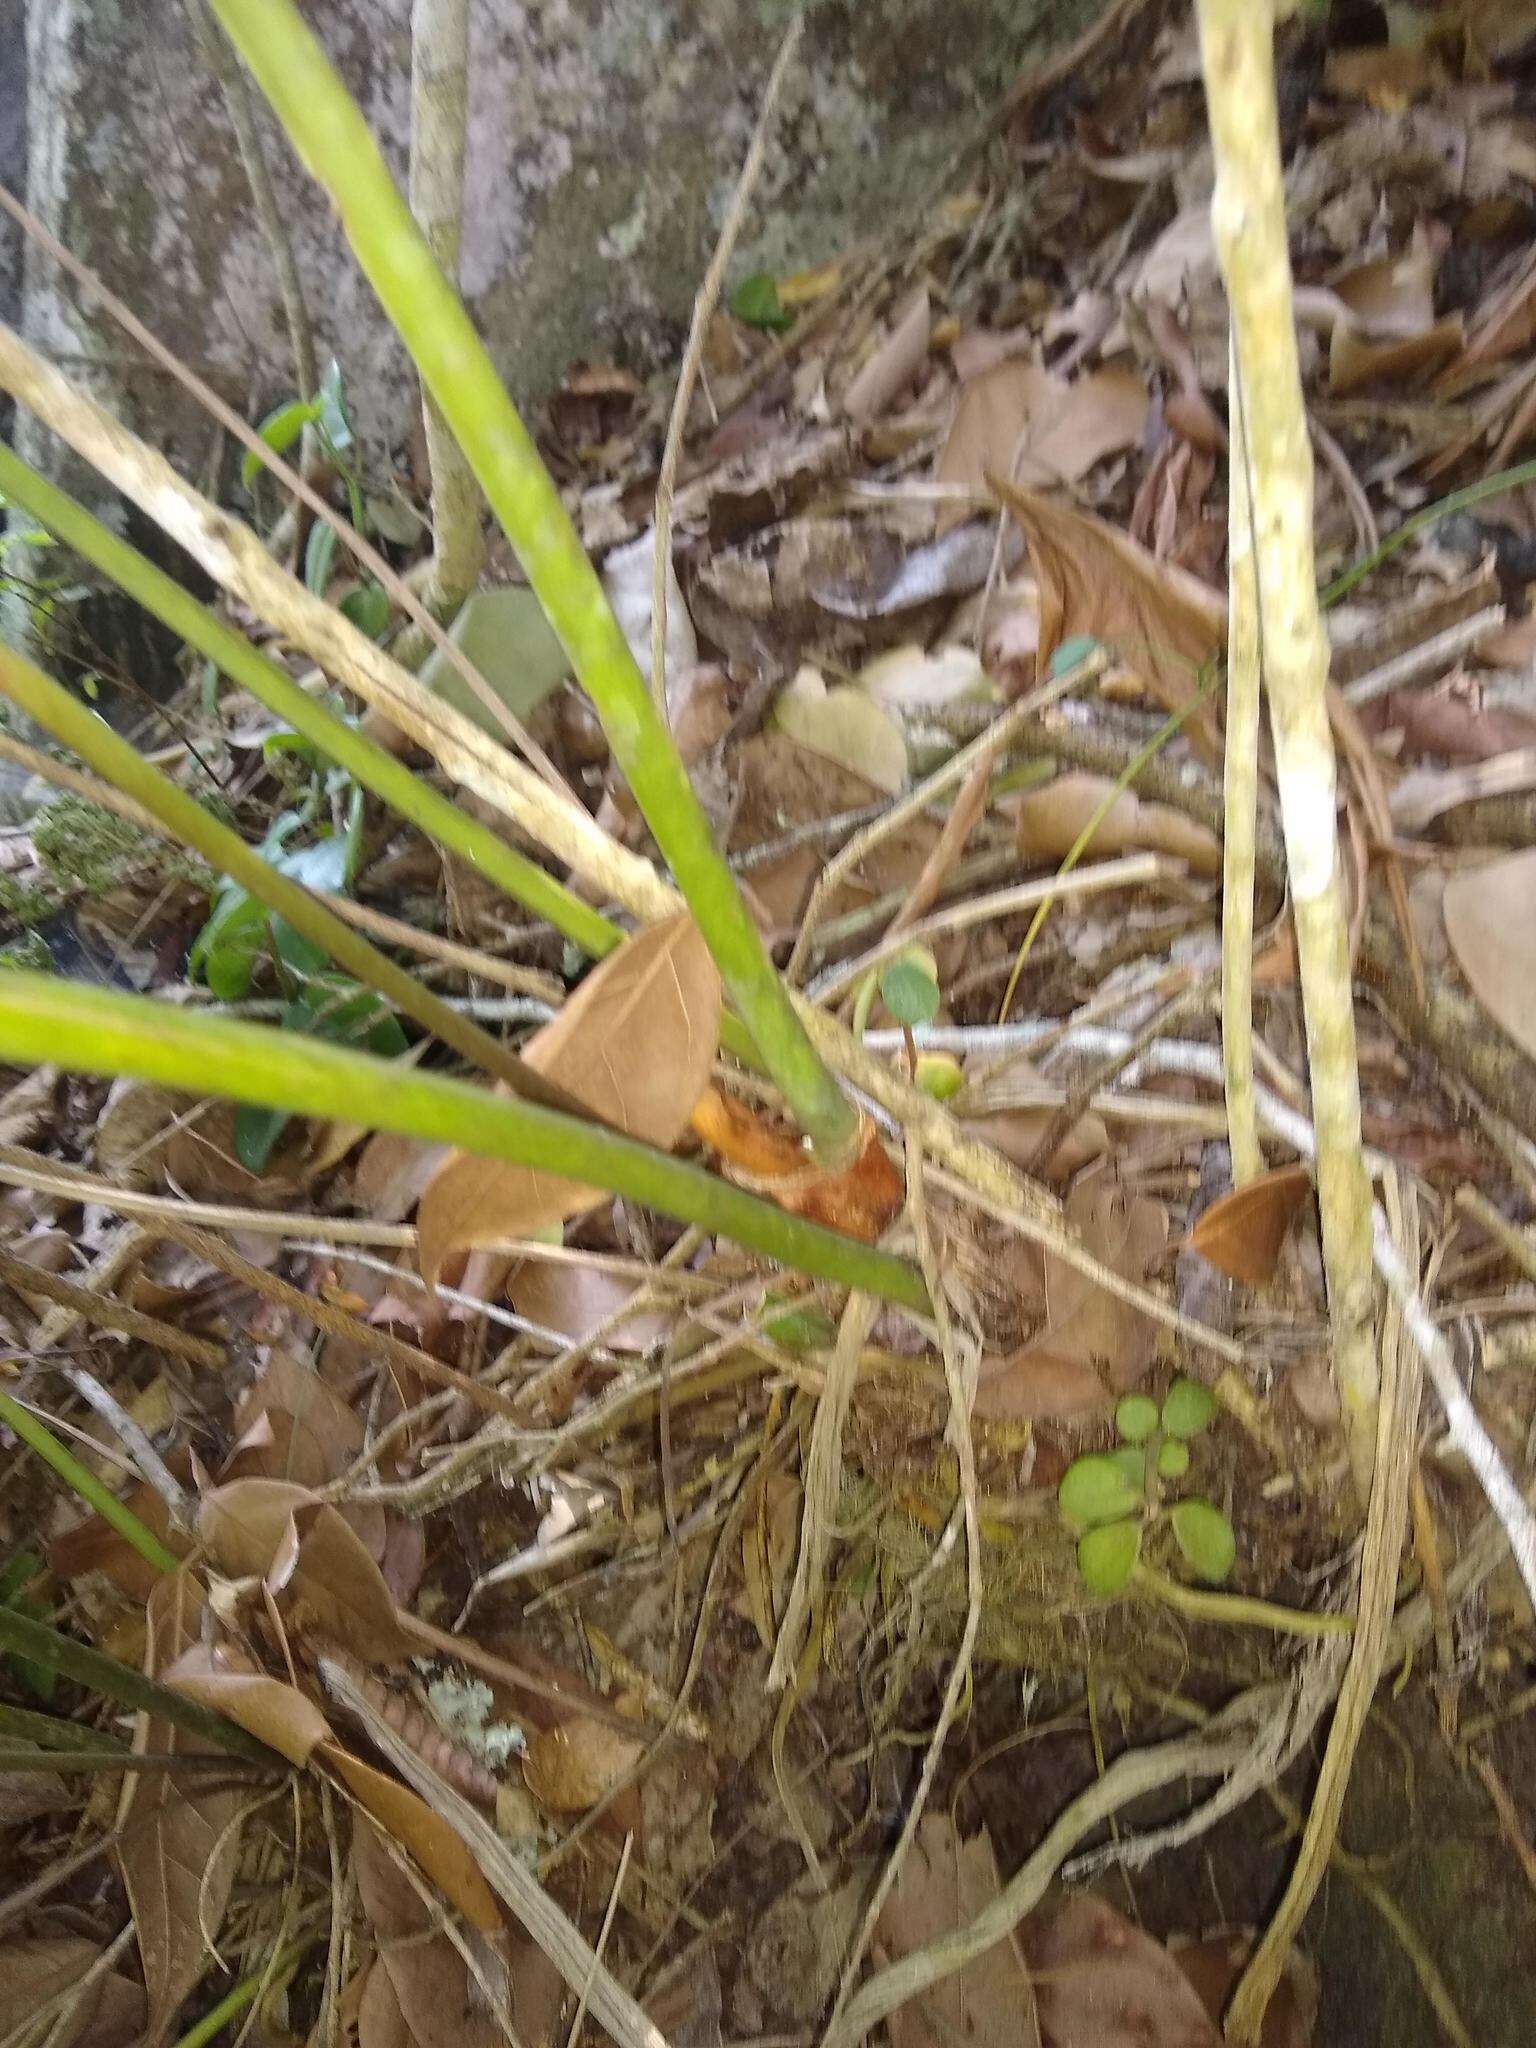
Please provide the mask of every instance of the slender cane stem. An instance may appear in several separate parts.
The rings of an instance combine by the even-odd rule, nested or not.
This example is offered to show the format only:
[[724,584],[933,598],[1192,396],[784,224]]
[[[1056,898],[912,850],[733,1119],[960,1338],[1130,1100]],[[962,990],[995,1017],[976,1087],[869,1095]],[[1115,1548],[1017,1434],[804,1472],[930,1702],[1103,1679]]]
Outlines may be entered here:
[[620,930],[447,797],[433,789],[388,752],[316,701],[282,670],[177,583],[0,444],[0,494],[33,514],[48,531],[86,558],[220,669],[413,824],[461,857],[536,916],[546,919],[590,956],[600,957],[621,942]]
[[495,1096],[479,1086],[380,1059],[295,1033],[193,1013],[163,1002],[16,970],[0,970],[0,1060],[111,1076],[128,1075],[180,1090],[216,1088],[220,1096],[308,1116],[342,1117],[371,1128],[456,1146],[607,1190],[723,1235],[787,1266],[921,1310],[928,1299],[917,1269],[897,1257],[800,1218],[682,1161],[613,1131],[514,1096]]
[[1234,337],[1230,352],[1229,557],[1229,617],[1225,732],[1221,1002],[1225,1090],[1233,1184],[1239,1188],[1263,1172],[1264,1162],[1258,1132],[1252,1048],[1252,969],[1262,640],[1255,558],[1248,447],[1240,361]]
[[1326,701],[1328,653],[1317,596],[1312,537],[1313,475],[1296,346],[1272,52],[1274,12],[1271,0],[1197,0],[1216,174],[1212,227],[1231,302],[1248,438],[1258,597],[1263,621],[1265,674],[1296,927],[1318,1148],[1319,1197],[1336,1375],[1357,1492],[1367,1499],[1374,1458],[1378,1373],[1374,1346],[1370,1191],[1363,1158],[1349,947],[1337,858],[1335,765]]
[[115,788],[148,811],[169,834],[202,855],[358,979],[387,997],[398,1009],[470,1061],[535,1100],[579,1113],[580,1106],[341,920],[307,889],[275,868],[77,700],[63,686],[16,653],[0,645],[0,692],[70,747]]
[[216,11],[310,170],[329,190],[355,253],[453,431],[603,722],[614,755],[716,958],[727,988],[775,1081],[825,1163],[844,1164],[858,1143],[858,1116],[808,1038],[771,963],[641,674],[546,468],[457,296],[446,281],[390,174],[360,112],[291,0],[212,0]]

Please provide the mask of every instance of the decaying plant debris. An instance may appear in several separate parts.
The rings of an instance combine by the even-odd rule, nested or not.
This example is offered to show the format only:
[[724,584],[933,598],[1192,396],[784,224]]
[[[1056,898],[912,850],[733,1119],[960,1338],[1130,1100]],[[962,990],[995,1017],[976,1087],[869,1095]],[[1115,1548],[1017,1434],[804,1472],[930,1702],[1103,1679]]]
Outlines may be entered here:
[[[5,693],[41,723],[0,743],[37,781],[35,814],[0,837],[0,1009],[5,1467],[0,1492],[0,2037],[8,2046],[282,2037],[326,2044],[784,2041],[1029,2044],[1527,2040],[1536,2011],[1532,1388],[1536,1343],[1535,553],[1536,15],[1508,4],[1269,13],[1236,0],[1116,0],[1067,54],[1026,77],[926,216],[815,270],[742,278],[730,256],[798,39],[786,39],[674,383],[647,387],[619,363],[575,368],[530,442],[358,146],[327,154],[344,123],[286,1],[212,5],[331,195],[428,385],[425,443],[410,459],[352,445],[343,380],[294,340],[301,389],[254,428],[206,394],[244,456],[215,502],[5,329],[0,383],[184,546],[222,592],[206,607],[1,449],[0,488],[48,576],[81,554],[187,644],[175,691],[102,668],[89,685],[126,742],[48,675],[48,636],[0,656]],[[416,214],[450,268],[460,135],[423,80],[463,64],[451,21],[419,49]]]

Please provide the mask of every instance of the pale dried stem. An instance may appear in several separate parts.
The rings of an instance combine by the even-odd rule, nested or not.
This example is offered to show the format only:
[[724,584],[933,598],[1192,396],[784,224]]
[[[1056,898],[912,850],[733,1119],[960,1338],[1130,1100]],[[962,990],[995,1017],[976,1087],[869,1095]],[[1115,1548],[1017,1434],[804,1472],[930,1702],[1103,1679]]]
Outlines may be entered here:
[[[1236,2048],[1255,2048],[1273,1995],[1298,1932],[1326,1872],[1336,1839],[1353,1762],[1380,1678],[1392,1622],[1415,1461],[1422,1376],[1420,1355],[1395,1304],[1389,1311],[1382,1349],[1384,1394],[1378,1405],[1378,1441],[1361,1564],[1355,1630],[1317,1785],[1288,1886],[1238,1984],[1226,2016],[1226,2038]],[[1416,1218],[1405,1210],[1395,1171],[1389,1171],[1383,1188],[1397,1243],[1410,1245],[1413,1270],[1418,1264]]]
[[871,1297],[854,1292],[847,1299],[812,1428],[810,1444],[804,1462],[804,1499],[800,1548],[768,1678],[769,1689],[778,1690],[790,1684],[795,1677],[813,1606],[825,1586],[824,1567],[831,1546],[842,1474],[843,1434],[864,1344],[878,1306]]
[[1312,535],[1313,475],[1296,346],[1273,64],[1273,6],[1253,0],[1199,0],[1198,10],[1216,176],[1212,208],[1213,234],[1230,296],[1245,412],[1265,675],[1294,910],[1318,1145],[1318,1186],[1336,1376],[1356,1491],[1367,1500],[1375,1452],[1378,1375],[1374,1341],[1370,1194],[1363,1159],[1348,933],[1337,860],[1335,766],[1327,703],[1328,649],[1318,605]]
[[1252,970],[1260,708],[1261,633],[1254,552],[1254,534],[1241,373],[1234,339],[1230,354],[1229,557],[1229,619],[1225,724],[1221,1008],[1227,1118],[1234,1187],[1241,1187],[1265,1170],[1254,1099]]

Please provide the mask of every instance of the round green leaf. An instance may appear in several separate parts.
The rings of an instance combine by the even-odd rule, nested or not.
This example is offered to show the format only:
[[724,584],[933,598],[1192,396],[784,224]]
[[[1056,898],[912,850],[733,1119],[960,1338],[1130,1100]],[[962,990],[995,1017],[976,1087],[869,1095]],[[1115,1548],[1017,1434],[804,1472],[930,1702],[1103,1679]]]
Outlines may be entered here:
[[1090,1526],[1116,1520],[1134,1511],[1142,1502],[1141,1488],[1128,1477],[1123,1463],[1115,1455],[1089,1454],[1074,1461],[1060,1483],[1058,1498],[1063,1513],[1072,1521]]
[[911,1027],[930,1023],[938,1011],[940,992],[936,982],[926,968],[917,960],[904,957],[891,963],[882,973],[880,983],[881,995],[887,1009],[897,1022]]
[[1117,1431],[1127,1444],[1139,1444],[1149,1437],[1158,1426],[1158,1409],[1156,1403],[1145,1395],[1132,1394],[1124,1397],[1116,1407],[1115,1420]]
[[1164,1440],[1158,1449],[1157,1468],[1159,1476],[1165,1479],[1178,1479],[1187,1472],[1190,1462],[1190,1455],[1186,1442],[1171,1437]]
[[1177,1543],[1186,1560],[1200,1577],[1212,1583],[1219,1583],[1227,1577],[1235,1561],[1236,1547],[1234,1532],[1225,1514],[1206,1500],[1196,1498],[1178,1502],[1169,1514]]
[[1127,1518],[1091,1529],[1080,1538],[1077,1555],[1080,1574],[1090,1591],[1103,1597],[1111,1597],[1123,1591],[1130,1580],[1139,1556],[1142,1532],[1139,1522]]
[[1199,1382],[1181,1377],[1174,1381],[1165,1400],[1162,1413],[1162,1427],[1168,1435],[1179,1438],[1188,1438],[1198,1435],[1210,1425],[1215,1412],[1215,1402],[1207,1388]]

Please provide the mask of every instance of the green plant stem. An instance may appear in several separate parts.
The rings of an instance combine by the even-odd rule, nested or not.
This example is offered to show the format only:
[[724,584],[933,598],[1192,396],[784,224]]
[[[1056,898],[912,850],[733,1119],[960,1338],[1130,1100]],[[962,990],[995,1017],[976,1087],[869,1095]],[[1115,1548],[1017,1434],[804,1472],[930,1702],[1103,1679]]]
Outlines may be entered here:
[[717,961],[726,987],[779,1089],[825,1164],[846,1164],[859,1143],[859,1117],[809,1039],[770,961],[655,704],[548,472],[459,300],[437,265],[355,104],[292,0],[213,0],[214,7],[306,164],[331,194],[354,252],[452,429],[600,717],[617,762]]
[[153,1568],[166,1574],[176,1571],[179,1561],[160,1540],[88,1467],[75,1457],[44,1423],[7,1393],[0,1390],[0,1419],[30,1448],[92,1509],[106,1522]]
[[[127,743],[60,684],[10,649],[0,647],[0,691],[82,757],[98,774],[156,818],[165,830],[233,879],[362,982],[382,993],[401,1011],[467,1059],[530,1098],[584,1114],[576,1103],[347,925],[298,882],[280,872]],[[209,1075],[193,1066],[186,1085],[201,1091]]]
[[168,1723],[234,1754],[257,1762],[281,1764],[282,1759],[243,1729],[201,1705],[114,1658],[73,1640],[47,1625],[24,1616],[9,1608],[0,1607],[0,1650],[11,1651],[46,1669],[54,1670],[88,1690]]
[[241,1979],[174,2044],[174,2048],[205,2048],[223,2028],[249,2008],[261,1991],[264,1984],[274,1981],[292,1968],[310,1944],[300,1943],[292,1946],[260,1969]]
[[185,1011],[165,1002],[20,971],[0,970],[0,1059],[110,1076],[128,1075],[179,1090],[216,1088],[220,1095],[302,1115],[335,1117],[537,1168],[625,1197],[726,1236],[789,1267],[920,1310],[927,1306],[927,1293],[914,1266],[874,1247],[811,1223],[680,1160],[599,1125],[441,1075],[426,1073],[298,1034]]
[[86,1727],[66,1719],[0,1703],[0,1736],[29,1743],[51,1751],[94,1752],[110,1746],[123,1756],[131,1754],[127,1746],[95,1729]]
[[1356,562],[1320,590],[1319,601],[1325,610],[1337,604],[1397,550],[1441,520],[1487,500],[1536,481],[1536,460],[1530,460],[1478,480],[1417,511],[1386,536],[1376,548]]
[[547,920],[588,955],[598,959],[622,941],[622,930],[383,749],[311,697],[294,680],[165,573],[0,444],[0,495],[29,511],[53,535],[79,553],[237,683],[402,816],[464,860],[536,916]]
[[1144,1562],[1136,1563],[1133,1580],[1178,1611],[1195,1619],[1231,1626],[1254,1626],[1310,1638],[1353,1633],[1354,1617],[1336,1613],[1319,1614],[1293,1609],[1254,1597],[1208,1591],[1186,1585],[1163,1574]]
[[[12,1773],[93,1774],[130,1772],[216,1773],[241,1777],[255,1774],[247,1763],[204,1754],[168,1752],[160,1753],[133,1752],[98,1741],[87,1748],[50,1751],[29,1745],[0,1741],[0,1776]],[[271,1766],[275,1770],[283,1768],[283,1760],[274,1755]]]

